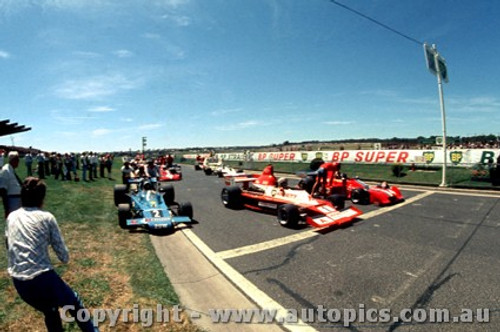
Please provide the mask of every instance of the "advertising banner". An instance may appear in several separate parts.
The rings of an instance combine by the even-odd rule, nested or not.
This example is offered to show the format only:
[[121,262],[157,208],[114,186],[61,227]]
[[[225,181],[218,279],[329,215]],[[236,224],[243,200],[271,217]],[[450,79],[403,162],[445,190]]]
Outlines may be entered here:
[[[286,162],[309,163],[313,160],[319,158],[325,161],[345,163],[391,164],[402,164],[407,165],[416,164],[439,165],[443,164],[443,150],[343,150],[341,151],[294,151],[272,152],[254,152],[250,151],[234,153],[221,153],[217,154],[218,158],[228,161],[246,161],[276,163],[277,162]],[[496,163],[497,159],[500,155],[500,149],[455,149],[451,150],[447,150],[447,161],[449,165],[462,166],[469,166],[473,164],[483,164]]]

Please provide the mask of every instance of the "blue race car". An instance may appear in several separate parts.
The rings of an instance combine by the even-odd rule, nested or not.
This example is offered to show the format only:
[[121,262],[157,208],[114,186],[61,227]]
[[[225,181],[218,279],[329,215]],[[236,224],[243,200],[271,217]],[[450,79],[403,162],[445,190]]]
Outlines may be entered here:
[[118,214],[119,226],[125,229],[134,229],[140,227],[150,230],[164,230],[166,231],[174,229],[177,224],[184,223],[193,223],[193,209],[190,202],[178,203],[174,202],[175,196],[174,187],[169,184],[158,182],[156,178],[135,178],[129,180],[128,185],[122,184],[114,186],[114,200],[115,204],[118,208]]

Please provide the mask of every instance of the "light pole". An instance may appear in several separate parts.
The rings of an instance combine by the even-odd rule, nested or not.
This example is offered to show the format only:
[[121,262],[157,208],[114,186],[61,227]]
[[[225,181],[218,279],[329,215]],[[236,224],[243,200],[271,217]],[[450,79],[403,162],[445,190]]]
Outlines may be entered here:
[[142,137],[142,152],[144,155],[146,144],[147,146],[147,137]]
[[424,43],[423,45],[428,69],[437,77],[439,97],[440,101],[441,114],[442,120],[442,131],[443,137],[442,141],[443,149],[443,157],[442,180],[440,186],[445,187],[447,186],[446,176],[447,160],[446,126],[445,106],[444,102],[443,89],[442,85],[443,81],[447,83],[448,81],[448,74],[445,60],[438,52],[435,44],[433,44],[431,48],[428,44]]

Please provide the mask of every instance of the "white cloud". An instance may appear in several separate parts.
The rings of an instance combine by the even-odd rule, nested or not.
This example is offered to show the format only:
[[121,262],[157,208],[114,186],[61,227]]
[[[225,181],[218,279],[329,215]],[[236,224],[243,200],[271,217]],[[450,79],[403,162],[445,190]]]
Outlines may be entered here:
[[162,16],[162,18],[172,22],[176,25],[181,27],[188,26],[190,25],[192,21],[190,17],[182,15],[166,14]]
[[191,1],[189,0],[156,0],[155,4],[159,5],[160,6],[175,8],[188,4]]
[[324,124],[331,125],[348,125],[356,123],[353,121],[327,121],[323,123],[326,123]]
[[109,134],[113,132],[112,130],[108,129],[100,128],[102,129],[97,129],[92,131],[92,136],[104,136]]
[[125,58],[132,57],[134,54],[130,51],[123,49],[122,50],[118,50],[112,53],[114,54],[118,57],[121,58]]
[[241,112],[243,110],[240,108],[236,108],[232,109],[221,109],[213,111],[210,113],[214,116],[220,116],[228,114]]
[[493,112],[498,113],[500,110],[500,99],[494,97],[484,96],[479,97],[463,98],[462,97],[456,98],[450,98],[446,100],[446,103],[452,107],[454,112],[477,113],[475,112],[491,113]]
[[5,59],[10,58],[10,54],[7,52],[0,50],[0,58],[1,58]]
[[50,113],[51,117],[57,122],[61,124],[71,125],[76,124],[80,124],[84,121],[94,119],[96,117],[88,116],[75,115],[76,112],[71,111],[51,110]]
[[164,124],[145,124],[147,125],[142,125],[137,128],[140,130],[147,130],[156,129],[164,126],[162,125]]
[[263,124],[259,122],[254,120],[248,120],[250,121],[246,121],[238,123],[228,125],[224,126],[219,126],[215,127],[216,130],[223,131],[235,131],[249,128],[261,125]]
[[61,98],[68,99],[74,99],[78,100],[87,99],[98,99],[102,97],[113,95],[125,90],[131,90],[136,88],[140,85],[138,81],[133,81],[120,74],[114,74],[116,75],[105,76],[105,75],[75,80],[68,80],[55,88],[55,95]]
[[92,9],[93,8],[97,9],[102,8],[106,6],[112,5],[112,1],[108,0],[43,0],[39,2],[39,5],[45,9],[70,10]]
[[74,54],[74,55],[79,57],[88,58],[97,58],[101,56],[99,53],[86,51],[76,51],[72,53]]
[[94,107],[87,110],[90,112],[114,112],[115,110],[115,109],[110,107],[104,106],[97,106],[99,107]]

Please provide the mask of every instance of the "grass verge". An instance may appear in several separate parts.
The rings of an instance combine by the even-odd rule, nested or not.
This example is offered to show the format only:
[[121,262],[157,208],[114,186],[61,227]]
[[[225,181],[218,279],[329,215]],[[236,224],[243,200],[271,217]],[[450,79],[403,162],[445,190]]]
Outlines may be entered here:
[[[71,287],[79,293],[88,309],[145,308],[155,310],[160,303],[163,308],[170,308],[179,301],[177,296],[165,273],[146,232],[130,232],[118,228],[116,209],[113,203],[113,185],[118,182],[105,178],[101,178],[93,182],[74,182],[55,180],[50,178],[45,180],[48,188],[44,209],[54,214],[58,222],[70,253],[70,263],[66,265],[55,263],[56,270]],[[2,244],[0,248],[0,331],[45,331],[43,315],[23,302],[19,297],[6,270],[7,266],[6,247]],[[116,327],[109,327],[109,320],[99,326],[101,331],[201,331],[184,316],[182,322],[155,323],[150,327],[146,327],[139,323],[123,322],[121,317]],[[79,331],[75,323],[65,324],[66,331]],[[21,165],[18,170],[20,177],[25,176],[25,168]],[[1,217],[0,230],[4,234],[5,220]],[[115,174],[119,174],[118,167],[122,165],[116,165]],[[53,263],[58,262],[54,254]],[[3,206],[0,211],[3,217]]]

